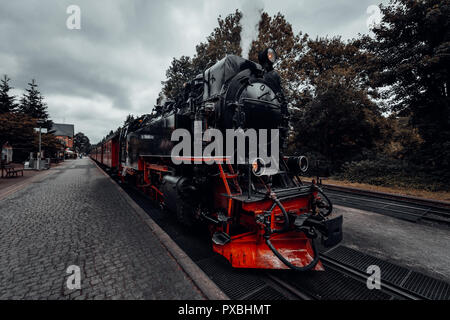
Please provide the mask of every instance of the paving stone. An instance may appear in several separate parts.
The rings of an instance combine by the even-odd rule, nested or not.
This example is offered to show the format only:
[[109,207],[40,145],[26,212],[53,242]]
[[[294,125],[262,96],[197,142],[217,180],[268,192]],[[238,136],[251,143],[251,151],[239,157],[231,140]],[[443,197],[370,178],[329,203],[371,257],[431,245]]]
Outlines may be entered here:
[[[201,295],[193,284],[180,269],[145,223],[141,221],[110,180],[101,173],[91,160],[85,158],[67,162],[52,173],[0,201],[0,299],[146,299],[202,299]],[[66,285],[70,275],[66,271],[70,265],[80,266],[82,294],[79,290],[69,290]]]

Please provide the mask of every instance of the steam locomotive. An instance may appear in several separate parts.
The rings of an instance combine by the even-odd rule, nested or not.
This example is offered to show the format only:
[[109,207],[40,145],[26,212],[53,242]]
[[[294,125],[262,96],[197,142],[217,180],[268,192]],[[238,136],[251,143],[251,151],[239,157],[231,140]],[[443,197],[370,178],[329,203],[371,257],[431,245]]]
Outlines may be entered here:
[[[277,53],[272,49],[267,49],[259,54],[259,64],[234,55],[229,55],[190,81],[176,99],[159,101],[152,114],[145,115],[129,123],[116,134],[92,150],[90,157],[115,173],[122,182],[134,185],[167,210],[173,212],[181,223],[188,226],[204,222],[210,230],[213,250],[226,258],[235,268],[291,269],[302,271],[323,269],[314,239],[320,237],[323,245],[327,247],[334,246],[342,240],[342,216],[332,217],[332,203],[316,184],[303,184],[299,176],[308,169],[307,157],[287,157],[279,150],[264,159],[252,157],[247,148],[240,156],[236,147],[230,155],[214,150],[211,157],[205,158],[202,153],[177,156],[179,162],[174,161],[173,151],[176,145],[172,134],[180,129],[187,135],[195,136],[200,127],[200,135],[210,128],[225,134],[228,130],[261,129],[276,133],[270,136],[266,146],[278,142],[284,148],[288,135],[288,112],[287,103],[282,91],[280,75],[273,69]],[[201,139],[201,147],[213,139]],[[226,136],[222,145],[235,138]],[[246,147],[254,147],[249,141],[244,139]],[[268,163],[275,163],[275,169],[268,169]],[[241,161],[235,161],[239,155]]]

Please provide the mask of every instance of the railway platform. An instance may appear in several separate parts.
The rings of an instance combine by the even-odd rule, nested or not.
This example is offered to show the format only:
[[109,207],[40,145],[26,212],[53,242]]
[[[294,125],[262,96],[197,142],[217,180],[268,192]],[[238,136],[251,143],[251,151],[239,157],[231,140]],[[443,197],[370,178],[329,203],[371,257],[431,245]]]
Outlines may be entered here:
[[36,179],[30,179],[28,184],[0,199],[0,299],[184,299],[225,299],[226,297],[165,233],[156,226],[113,181],[100,170],[92,160],[87,158],[68,161]]

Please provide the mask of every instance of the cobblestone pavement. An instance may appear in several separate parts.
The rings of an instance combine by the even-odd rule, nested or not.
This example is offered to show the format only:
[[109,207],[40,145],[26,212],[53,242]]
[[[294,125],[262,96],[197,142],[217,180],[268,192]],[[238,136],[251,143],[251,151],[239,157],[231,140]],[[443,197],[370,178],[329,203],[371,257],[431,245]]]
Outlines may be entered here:
[[[90,159],[80,159],[68,162],[40,180],[35,181],[24,189],[13,194],[0,201],[0,299],[201,299],[202,295],[142,220],[137,217],[132,208],[122,197],[110,180],[101,173]],[[68,290],[67,285],[69,275],[66,271],[70,265],[79,266],[81,271],[81,289]]]

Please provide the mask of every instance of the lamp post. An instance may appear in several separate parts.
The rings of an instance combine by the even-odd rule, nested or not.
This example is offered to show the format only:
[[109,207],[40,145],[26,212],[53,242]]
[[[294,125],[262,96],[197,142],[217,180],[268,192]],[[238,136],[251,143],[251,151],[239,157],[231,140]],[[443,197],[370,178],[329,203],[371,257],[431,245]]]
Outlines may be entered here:
[[40,167],[41,153],[42,152],[41,148],[42,138],[41,140],[42,124],[46,121],[43,119],[37,119],[37,123],[39,124],[39,150],[37,160],[37,170],[40,171]]
[[63,142],[63,161],[65,161],[66,148],[66,144],[67,145],[65,140],[61,141]]
[[41,152],[41,124],[39,127],[39,148],[38,159],[37,163],[38,165],[38,170],[40,170],[40,166]]

